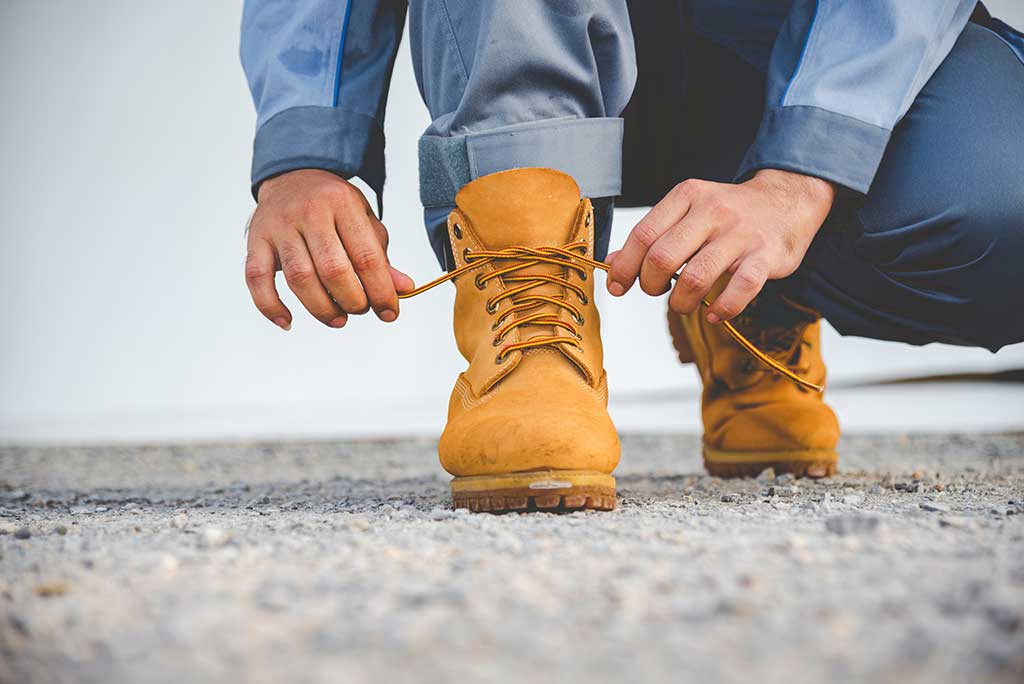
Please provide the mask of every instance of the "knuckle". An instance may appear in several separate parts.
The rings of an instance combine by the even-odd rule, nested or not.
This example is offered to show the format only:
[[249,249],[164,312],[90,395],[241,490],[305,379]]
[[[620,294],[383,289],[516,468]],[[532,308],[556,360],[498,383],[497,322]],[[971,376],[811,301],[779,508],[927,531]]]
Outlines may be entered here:
[[649,248],[656,241],[659,236],[658,231],[649,223],[645,222],[641,222],[633,229],[633,237],[645,248]]
[[351,255],[353,264],[356,270],[360,272],[366,272],[375,270],[382,266],[384,261],[382,253],[375,249],[367,247],[358,250]]
[[329,258],[324,260],[321,266],[322,276],[329,281],[341,281],[348,277],[351,273],[351,267],[347,260],[335,258]]
[[246,281],[250,283],[255,283],[265,279],[272,274],[269,269],[250,255],[245,264],[244,272]]
[[701,293],[711,286],[703,270],[698,264],[691,262],[683,270],[679,276],[678,281],[679,286],[688,291],[696,293]]
[[743,310],[737,302],[730,300],[724,301],[717,302],[717,308],[722,317],[727,319],[732,318],[739,314]]
[[696,179],[691,178],[682,181],[674,186],[672,192],[677,195],[682,196],[687,196],[691,197],[699,194],[702,186],[702,182]]
[[659,272],[674,271],[678,265],[677,260],[669,248],[657,245],[649,251],[647,258],[648,263]]
[[314,283],[317,279],[317,275],[315,271],[312,267],[305,265],[295,265],[285,271],[286,279],[292,284],[296,286],[305,286]]
[[759,288],[764,280],[762,267],[759,265],[751,265],[744,269],[739,270],[733,277],[744,290],[754,290]]

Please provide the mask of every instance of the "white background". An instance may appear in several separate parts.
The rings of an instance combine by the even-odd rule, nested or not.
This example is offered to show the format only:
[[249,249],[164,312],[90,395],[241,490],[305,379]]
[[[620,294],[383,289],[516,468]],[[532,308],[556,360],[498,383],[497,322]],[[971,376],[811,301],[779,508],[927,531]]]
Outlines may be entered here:
[[[440,431],[451,384],[463,364],[452,343],[450,287],[404,302],[399,322],[387,326],[369,317],[355,319],[342,331],[330,330],[309,319],[279,281],[296,318],[292,332],[284,333],[261,319],[249,301],[242,277],[243,226],[253,206],[247,187],[254,115],[237,57],[240,1],[3,1],[0,5],[0,150],[3,162],[0,189],[0,442],[91,442],[430,434]],[[1024,367],[1024,345],[998,353],[938,346],[919,348],[836,336],[827,330],[825,345],[834,388],[830,395],[845,427],[858,430],[1024,428],[1024,392],[1019,385],[906,385],[890,388],[857,388],[850,385],[873,379]],[[698,430],[696,373],[676,364],[664,328],[663,303],[636,292],[621,301],[602,300],[613,416],[621,429]],[[428,121],[414,84],[407,48],[403,46],[394,78],[387,122],[388,174],[386,222],[392,233],[392,261],[421,282],[438,274],[424,235],[416,189],[415,140]],[[1014,0],[987,3],[998,16],[1024,25],[1024,9]],[[612,244],[618,245],[640,214],[620,211]]]

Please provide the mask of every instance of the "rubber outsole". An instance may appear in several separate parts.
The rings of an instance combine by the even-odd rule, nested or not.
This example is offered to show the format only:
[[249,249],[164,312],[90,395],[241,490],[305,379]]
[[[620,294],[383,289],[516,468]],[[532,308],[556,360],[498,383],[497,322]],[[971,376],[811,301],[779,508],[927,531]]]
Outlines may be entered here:
[[508,512],[566,512],[578,510],[613,510],[616,504],[616,489],[614,477],[608,474],[592,471],[546,470],[504,474],[461,477],[453,478],[451,485],[454,507],[477,512],[503,513]]
[[767,468],[772,468],[776,474],[791,474],[797,477],[820,478],[833,476],[837,471],[838,455],[833,449],[812,449],[797,451],[759,452],[734,452],[718,450],[705,446],[703,452],[704,465],[709,474],[717,477],[728,478],[756,477]]

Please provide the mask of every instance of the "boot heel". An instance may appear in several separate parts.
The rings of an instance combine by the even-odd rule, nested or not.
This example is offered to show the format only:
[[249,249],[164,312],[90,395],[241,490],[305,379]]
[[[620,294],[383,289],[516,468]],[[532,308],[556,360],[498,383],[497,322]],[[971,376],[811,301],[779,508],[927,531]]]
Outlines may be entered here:
[[672,341],[680,362],[686,364],[694,362],[695,358],[681,315],[676,313],[669,309],[667,316],[669,329]]

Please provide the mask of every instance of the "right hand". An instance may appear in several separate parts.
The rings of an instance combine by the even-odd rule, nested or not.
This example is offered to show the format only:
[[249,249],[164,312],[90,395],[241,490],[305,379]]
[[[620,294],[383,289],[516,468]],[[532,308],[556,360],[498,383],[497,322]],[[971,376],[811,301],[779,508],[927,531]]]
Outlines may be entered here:
[[388,235],[384,226],[378,221],[365,197],[354,185],[330,172],[314,169],[300,169],[263,181],[258,192],[258,205],[248,232],[245,278],[254,303],[263,315],[284,330],[290,330],[293,315],[279,297],[275,283],[275,271],[282,270],[289,287],[303,305],[316,319],[333,328],[343,328],[350,314],[362,314],[372,308],[379,319],[386,322],[395,321],[399,312],[397,293],[415,287],[411,278],[390,265],[387,255]]

